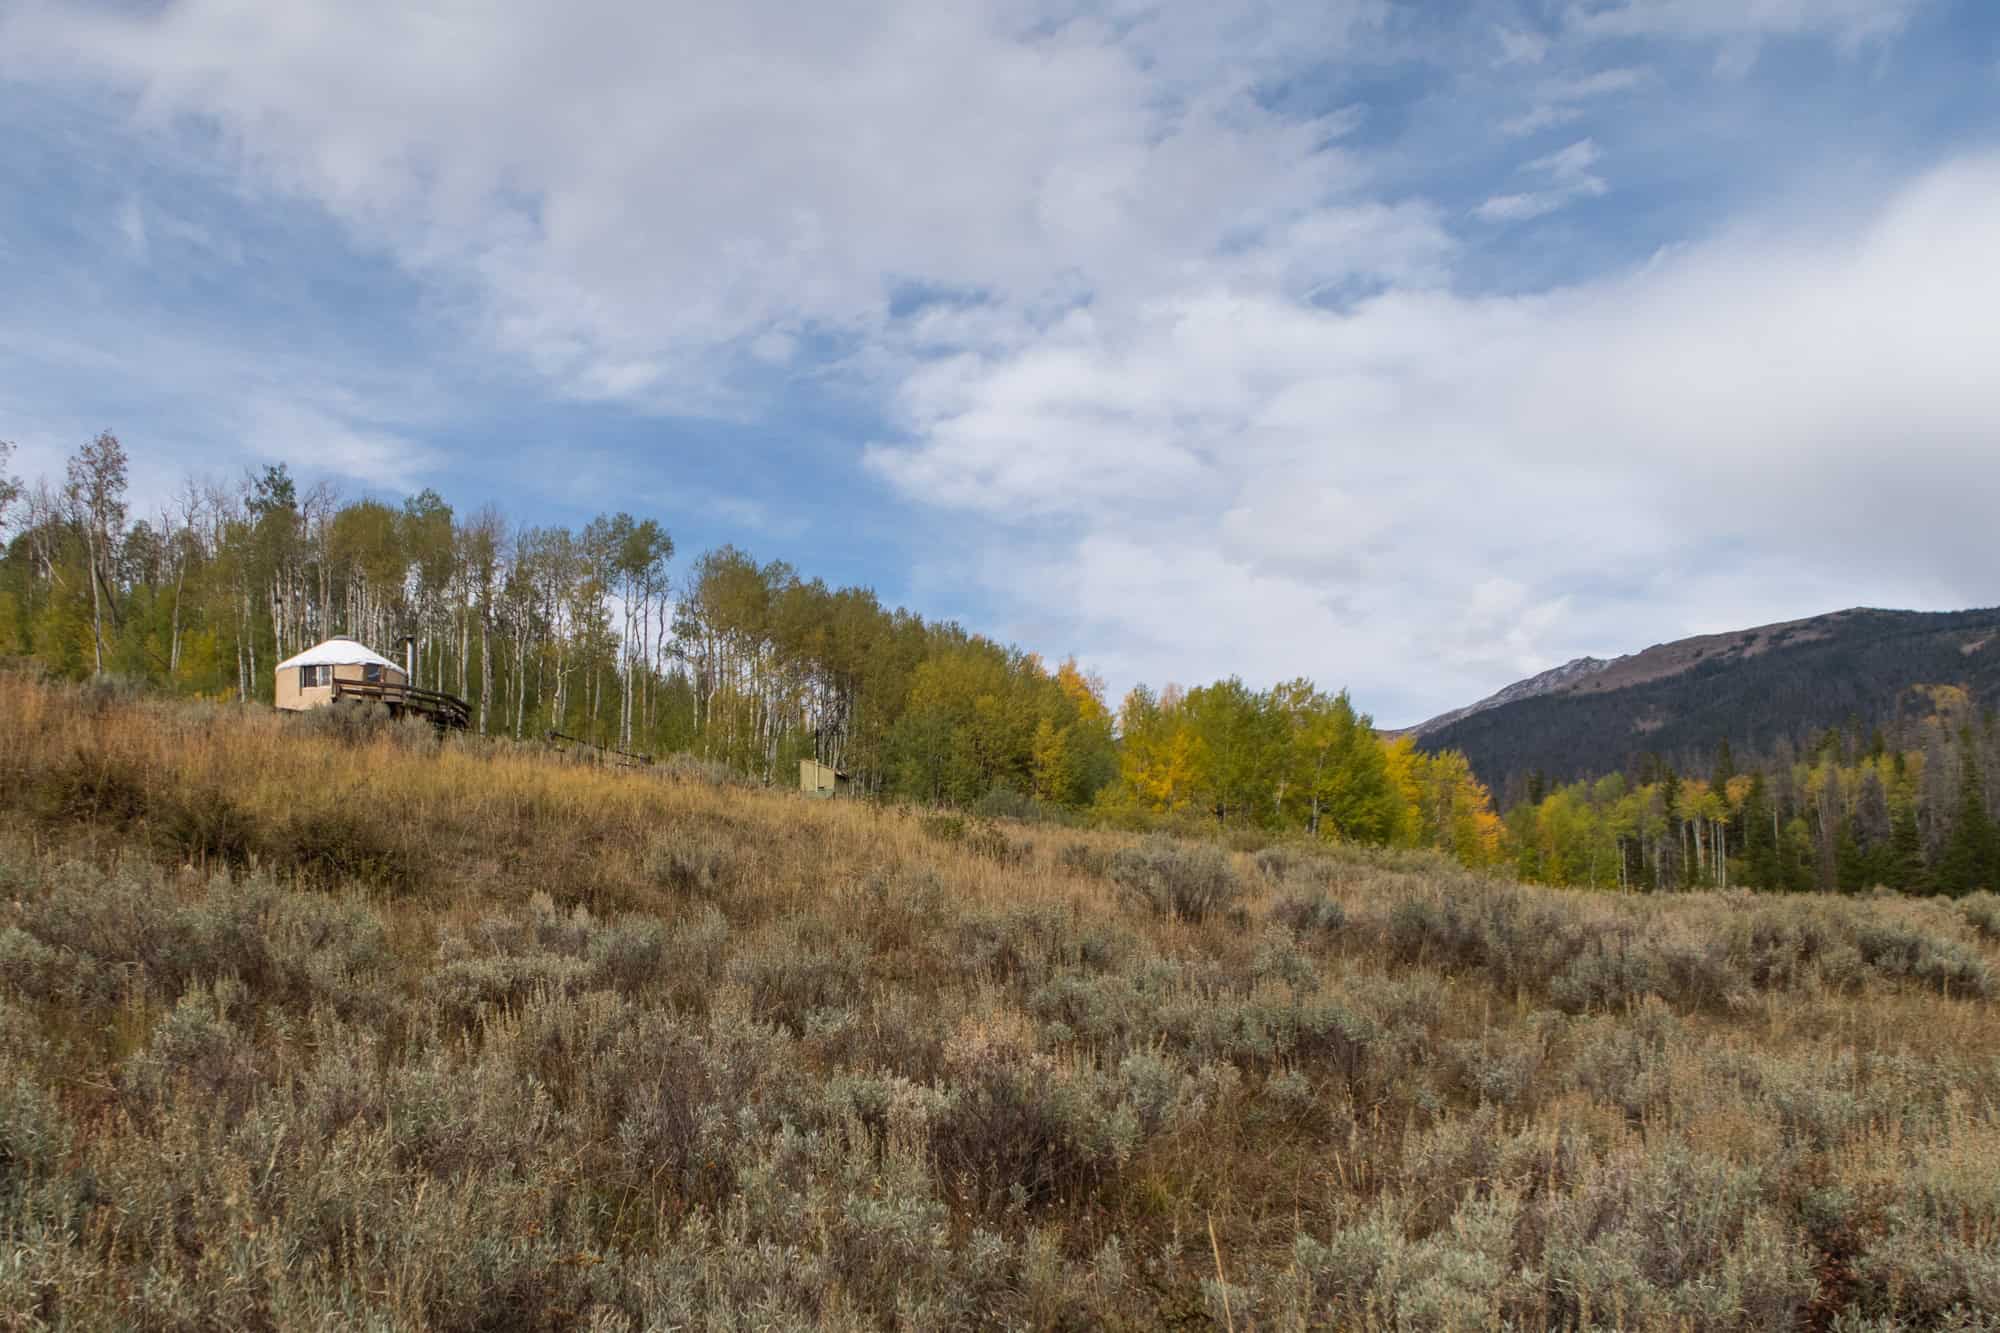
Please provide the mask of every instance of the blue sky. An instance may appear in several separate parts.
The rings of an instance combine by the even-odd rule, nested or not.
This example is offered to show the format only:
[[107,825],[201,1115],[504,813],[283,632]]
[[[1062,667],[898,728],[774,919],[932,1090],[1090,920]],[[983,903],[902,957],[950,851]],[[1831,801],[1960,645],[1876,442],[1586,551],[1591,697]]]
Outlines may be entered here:
[[1074,652],[1113,683],[1316,677],[1392,724],[1414,720],[1571,657],[1858,604],[1946,607],[2000,603],[1990,515],[2000,511],[2000,6],[1980,0],[1501,0],[1137,3],[685,7],[523,0],[499,23],[481,5],[180,0],[133,5],[0,1],[0,417],[32,476],[106,426],[126,439],[142,499],[277,459],[353,494],[402,495],[422,486],[532,522],[575,522],[617,508],[662,518],[687,554],[725,541],[1058,656]]

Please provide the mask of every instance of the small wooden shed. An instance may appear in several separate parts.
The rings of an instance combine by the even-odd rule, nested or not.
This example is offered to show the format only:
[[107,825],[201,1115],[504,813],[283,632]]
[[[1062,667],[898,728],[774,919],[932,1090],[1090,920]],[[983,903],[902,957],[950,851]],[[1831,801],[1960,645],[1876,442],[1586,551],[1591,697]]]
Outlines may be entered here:
[[334,637],[277,665],[274,702],[280,710],[303,711],[328,705],[335,700],[335,682],[374,685],[408,686],[410,680],[403,667],[351,638]]
[[849,790],[850,780],[848,774],[811,758],[807,758],[800,761],[800,788],[807,795],[818,797],[830,797],[845,793]]

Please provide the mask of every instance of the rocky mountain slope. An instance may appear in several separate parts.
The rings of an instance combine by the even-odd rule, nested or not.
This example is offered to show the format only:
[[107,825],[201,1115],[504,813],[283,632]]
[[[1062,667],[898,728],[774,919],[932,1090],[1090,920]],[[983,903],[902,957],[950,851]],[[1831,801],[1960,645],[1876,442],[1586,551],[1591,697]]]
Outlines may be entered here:
[[1830,727],[1893,726],[1900,718],[1933,705],[1919,685],[1963,686],[1977,707],[2000,705],[2000,607],[1942,614],[1855,608],[1805,619],[1673,641],[1609,660],[1582,658],[1509,686],[1495,695],[1411,728],[1425,750],[1462,749],[1483,778],[1500,792],[1534,770],[1558,781],[1632,768],[1649,754],[1684,767],[1702,764],[1724,738],[1740,749],[1765,751],[1782,740],[1797,743]]

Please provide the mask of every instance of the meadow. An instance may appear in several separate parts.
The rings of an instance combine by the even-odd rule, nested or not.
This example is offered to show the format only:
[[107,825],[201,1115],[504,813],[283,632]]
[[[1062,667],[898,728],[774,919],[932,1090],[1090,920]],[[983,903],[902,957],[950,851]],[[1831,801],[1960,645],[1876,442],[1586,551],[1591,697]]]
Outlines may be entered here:
[[1515,885],[1431,855],[1311,846],[1179,842],[755,790],[698,763],[615,771],[510,743],[451,738],[361,715],[294,717],[0,673],[0,1324],[8,1328],[435,1329],[2000,1329],[2000,899],[1593,893]]

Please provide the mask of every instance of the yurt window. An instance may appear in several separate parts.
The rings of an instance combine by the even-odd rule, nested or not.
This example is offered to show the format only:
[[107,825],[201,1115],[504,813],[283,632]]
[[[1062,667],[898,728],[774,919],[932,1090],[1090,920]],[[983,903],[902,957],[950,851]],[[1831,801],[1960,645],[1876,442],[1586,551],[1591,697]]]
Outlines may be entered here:
[[382,683],[382,668],[379,664],[369,663],[363,665],[363,679],[365,683],[378,684]]
[[331,665],[304,665],[300,669],[300,688],[310,688],[331,685]]

